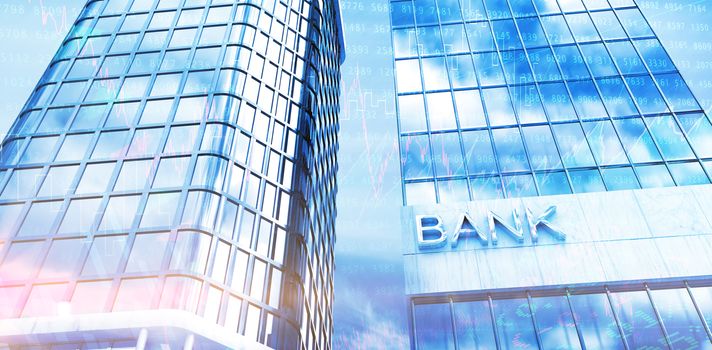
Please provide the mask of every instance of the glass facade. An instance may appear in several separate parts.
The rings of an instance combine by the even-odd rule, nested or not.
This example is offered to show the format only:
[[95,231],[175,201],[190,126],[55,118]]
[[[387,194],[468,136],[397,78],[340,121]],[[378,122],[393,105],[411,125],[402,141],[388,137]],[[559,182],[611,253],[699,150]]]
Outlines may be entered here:
[[439,300],[415,300],[412,306],[415,349],[633,349],[712,349],[712,334],[709,330],[710,320],[702,310],[708,310],[711,287],[691,287],[686,283],[676,288],[664,289],[652,289],[645,285],[628,286],[622,290],[603,288],[596,290],[574,293],[569,291],[548,293],[501,296],[487,295],[478,298],[456,297],[444,297]]
[[641,12],[633,0],[390,0],[404,202],[410,204],[436,203],[686,185],[708,184],[712,163],[709,142],[712,137],[712,125]]
[[[269,348],[330,349],[333,326],[331,321],[339,83],[339,69],[343,53],[338,2],[315,0],[102,0],[87,3],[2,145],[0,156],[0,309],[1,319],[163,309],[184,310]],[[134,348],[136,340],[114,343],[101,344],[104,348]],[[88,343],[61,347],[95,349]]]

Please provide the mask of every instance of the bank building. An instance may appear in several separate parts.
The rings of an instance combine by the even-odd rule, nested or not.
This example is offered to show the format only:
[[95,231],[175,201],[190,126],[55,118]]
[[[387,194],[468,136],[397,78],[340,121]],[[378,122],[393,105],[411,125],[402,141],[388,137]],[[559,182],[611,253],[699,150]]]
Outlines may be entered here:
[[331,349],[333,292],[336,162],[340,68],[344,52],[338,1],[306,0],[89,0],[85,5],[3,142],[0,157],[0,348],[14,350],[53,349]]
[[711,349],[712,301],[712,125],[634,0],[390,0],[403,195],[402,230],[411,343],[412,349]]

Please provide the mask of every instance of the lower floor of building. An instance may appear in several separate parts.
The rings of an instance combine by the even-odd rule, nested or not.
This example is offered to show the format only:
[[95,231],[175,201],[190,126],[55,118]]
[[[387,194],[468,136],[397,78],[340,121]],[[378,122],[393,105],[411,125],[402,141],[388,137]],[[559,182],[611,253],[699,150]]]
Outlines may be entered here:
[[498,291],[478,291],[410,297],[411,332],[412,348],[420,350],[433,349],[479,349],[607,349],[647,349],[712,349],[712,275],[707,278],[681,279],[673,281],[644,281],[578,286],[522,289]]

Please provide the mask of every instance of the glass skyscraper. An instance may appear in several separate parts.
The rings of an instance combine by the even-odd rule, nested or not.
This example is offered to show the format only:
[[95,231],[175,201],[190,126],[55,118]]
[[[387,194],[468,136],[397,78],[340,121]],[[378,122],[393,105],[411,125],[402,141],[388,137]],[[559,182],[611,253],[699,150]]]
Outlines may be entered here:
[[2,144],[0,167],[0,348],[21,349],[330,349],[332,329],[332,288],[340,63],[344,53],[338,1],[306,0],[89,0]]
[[406,282],[410,304],[411,338],[413,349],[712,349],[712,271],[705,267],[710,246],[708,200],[712,170],[712,125],[634,0],[390,0],[402,176]]

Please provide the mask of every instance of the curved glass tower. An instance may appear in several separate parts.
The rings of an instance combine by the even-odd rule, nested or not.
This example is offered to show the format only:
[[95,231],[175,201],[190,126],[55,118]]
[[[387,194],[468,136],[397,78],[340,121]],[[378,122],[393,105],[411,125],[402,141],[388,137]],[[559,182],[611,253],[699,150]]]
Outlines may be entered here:
[[337,142],[340,63],[344,53],[338,1],[280,0],[102,0],[88,2],[2,145],[0,160],[0,347],[56,349],[223,349],[330,349]]

